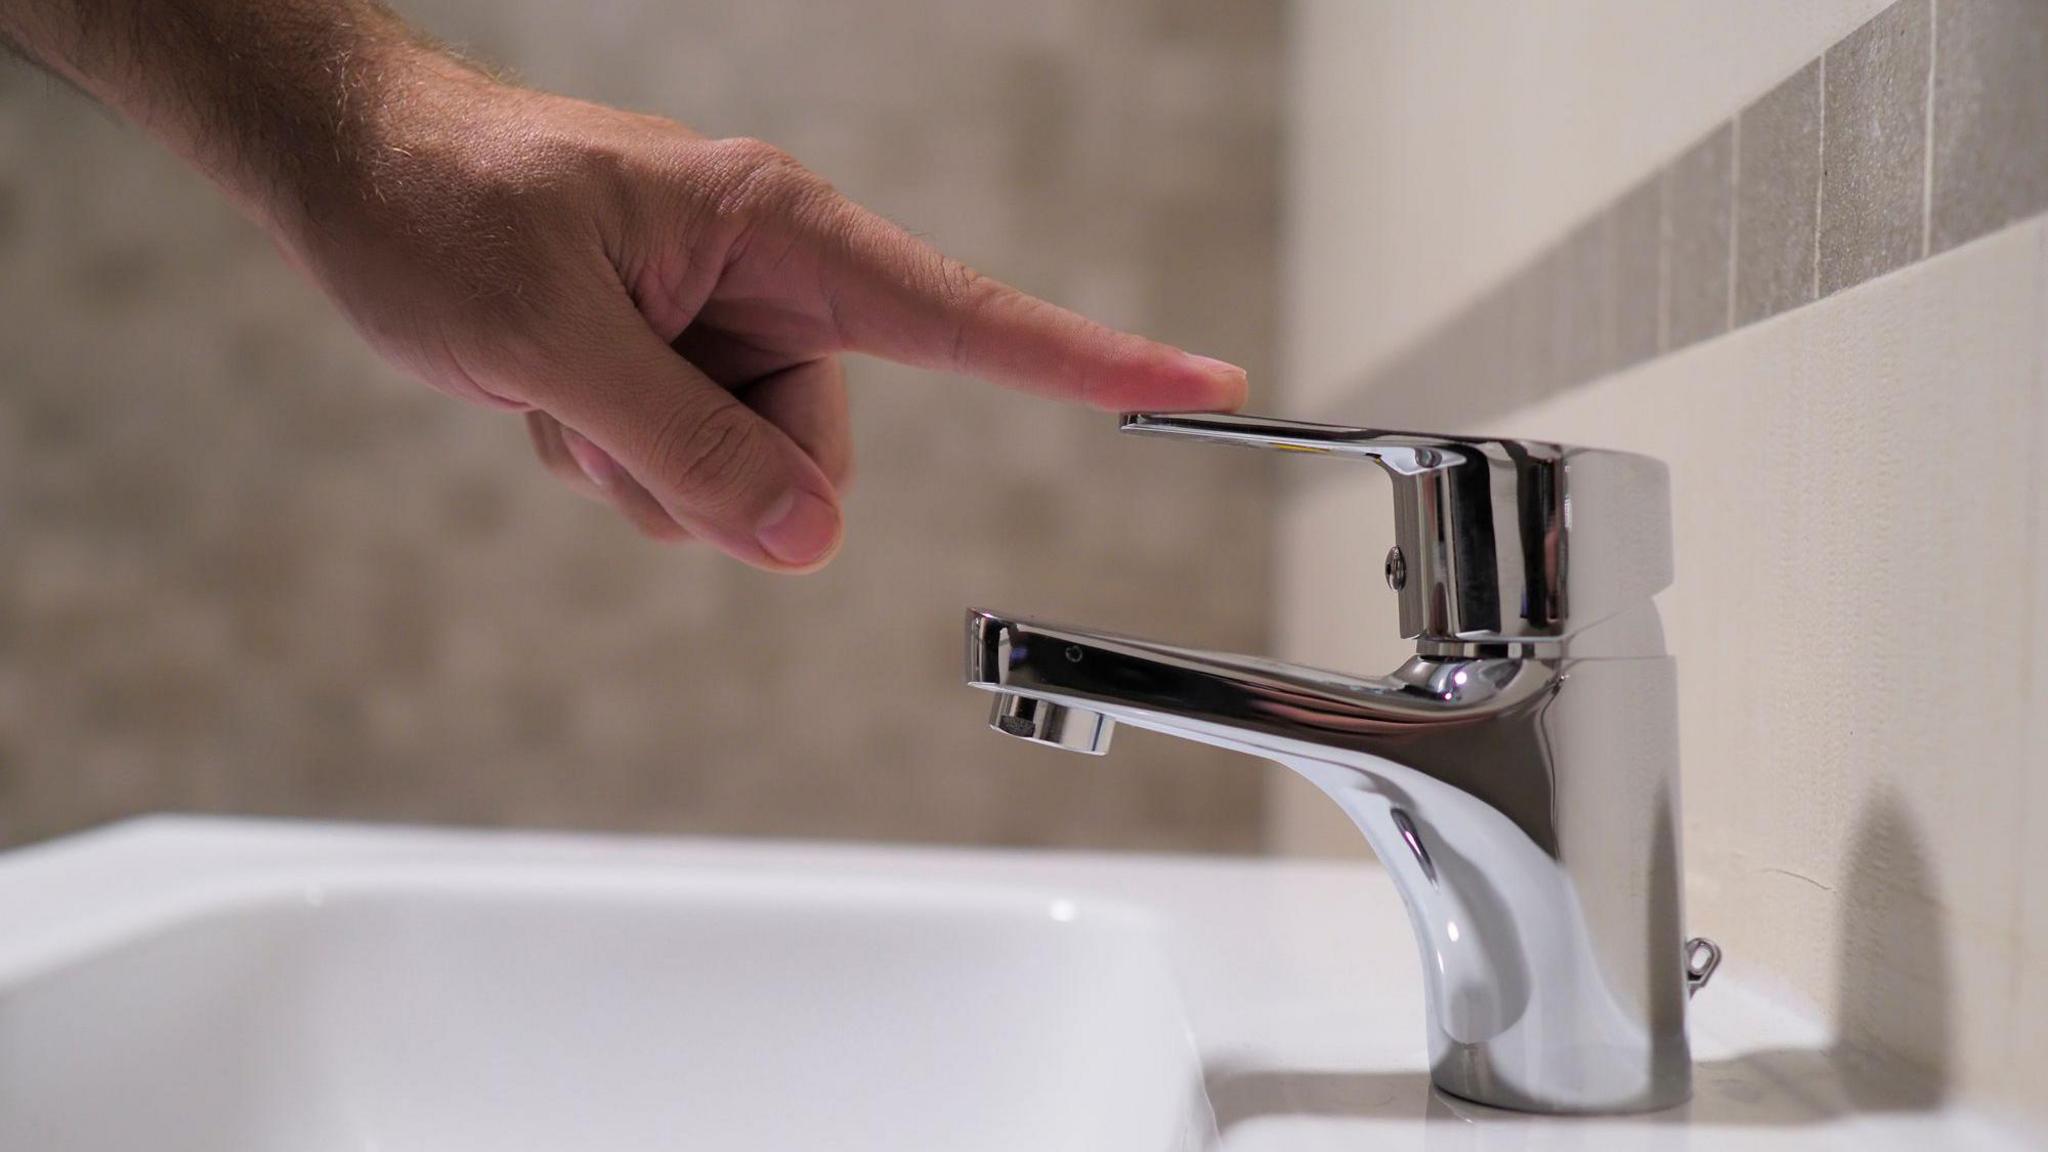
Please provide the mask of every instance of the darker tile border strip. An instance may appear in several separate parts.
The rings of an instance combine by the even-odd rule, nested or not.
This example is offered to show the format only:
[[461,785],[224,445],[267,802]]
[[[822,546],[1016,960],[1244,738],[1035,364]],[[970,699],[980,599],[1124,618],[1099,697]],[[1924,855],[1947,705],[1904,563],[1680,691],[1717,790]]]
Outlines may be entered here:
[[2048,122],[2048,69],[2012,66],[1986,45],[2048,45],[2048,5],[2025,0],[1898,0],[1715,128],[1356,385],[1321,416],[1328,420],[1455,432],[1623,369],[1779,314],[2048,210],[2048,140],[2034,130]]

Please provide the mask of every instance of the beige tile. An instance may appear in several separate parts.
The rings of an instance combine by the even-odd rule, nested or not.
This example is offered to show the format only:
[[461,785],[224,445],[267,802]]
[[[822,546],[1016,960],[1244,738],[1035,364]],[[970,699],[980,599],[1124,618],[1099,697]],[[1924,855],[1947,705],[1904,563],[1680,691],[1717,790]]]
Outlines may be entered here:
[[1532,333],[1518,326],[1516,280],[1456,315],[1389,366],[1376,373],[1341,406],[1310,414],[1317,418],[1397,429],[1451,432],[1476,428],[1486,417],[1516,402],[1519,389],[1537,386],[1534,377],[1518,365],[1518,338],[1527,339]]
[[[2048,644],[2048,485],[2040,481],[2048,472],[2048,299],[2044,299],[2038,325],[2040,354],[2032,384],[2034,497],[2031,587],[2021,593],[2032,597],[2026,616],[2032,623],[2028,718],[2022,767],[2024,803],[2020,881],[2023,887],[2013,980],[2020,997],[2011,1018],[2014,1051],[2007,1095],[2028,1104],[2036,1121],[2048,1126],[2048,1103],[2034,1089],[2042,1069],[2048,1069],[2048,752]],[[2042,278],[2048,284],[2048,229],[2042,229]]]
[[1610,209],[1590,218],[1565,235],[1560,249],[1557,294],[1558,387],[1570,387],[1602,376],[1618,366],[1617,341],[1619,270],[1617,218]]
[[[2036,222],[1531,409],[1508,422],[1516,433],[1631,448],[1663,457],[1672,468],[1678,582],[1660,600],[1679,669],[1686,844],[1693,901],[1689,926],[1813,998],[1873,1060],[1921,1068],[1959,1093],[1993,1094],[2025,1040],[2013,1030],[2028,969],[2016,959],[2015,912],[2034,902],[2034,837],[2020,803],[2038,772],[2038,693],[2026,675],[1968,671],[2029,668],[2035,638],[2014,624],[2030,616],[2013,577],[2037,563],[2039,388],[2044,306],[2043,227]],[[1944,555],[1970,555],[1969,564],[1926,564]],[[1968,445],[1968,452],[1928,452],[1928,445]],[[2035,1108],[2006,1085],[2004,1100]]]
[[[1276,656],[1296,663],[1369,674],[1391,671],[1409,653],[1399,634],[1397,599],[1380,577],[1386,550],[1393,542],[1391,486],[1375,466],[1350,462],[1305,460],[1300,466],[1313,472],[1305,482],[1289,486],[1279,519],[1275,562]],[[1277,766],[1268,773],[1266,840],[1269,849],[1289,854],[1356,857],[1370,854],[1362,839],[1338,806],[1301,778]]]
[[1884,8],[1888,0],[1811,0],[1805,3],[1647,4],[1618,0],[1579,4],[1501,6],[1488,0],[1445,0],[1424,4],[1361,4],[1353,0],[1304,0],[1286,7],[1293,32],[1285,74],[1293,109],[1290,122],[1287,296],[1289,375],[1323,399],[1389,359],[1530,260],[1538,251],[1714,129],[1743,105]]
[[[1002,606],[1235,649],[1258,650],[1268,638],[1268,469],[1256,456],[1126,441],[1102,417],[863,361],[852,366],[860,460],[845,552],[825,574],[801,581],[754,575],[695,548],[653,549],[537,472],[516,421],[437,398],[387,370],[204,184],[73,96],[0,67],[0,338],[9,381],[0,419],[0,837],[26,840],[136,811],[173,808],[662,831],[1251,850],[1262,832],[1261,772],[1245,760],[1132,732],[1101,762],[1059,757],[987,733],[984,700],[960,685],[961,615],[970,603]],[[434,31],[504,62],[534,83],[677,117],[711,133],[773,136],[853,194],[983,268],[1116,322],[1242,361],[1270,387],[1278,33],[1270,12],[1142,13],[1091,0],[1032,6],[904,0],[856,9],[791,3],[564,6],[422,1],[416,12]],[[1160,98],[1132,99],[1135,74]]]
[[2048,968],[2038,951],[2025,954],[2012,978],[2019,997],[2007,1020],[2013,1039],[2010,1062],[1995,1079],[2002,1108],[2036,1131],[2048,1123],[2048,1102],[2040,1099],[2039,1084],[2040,1069],[2048,1068]]
[[[1718,18],[1755,23],[1717,52],[1693,8],[1676,38],[1644,33],[1658,6],[1596,4],[1575,15],[1473,21],[1471,7],[1308,4],[1296,182],[1289,349],[1323,380],[1390,362],[1418,381],[1458,376],[1386,351],[1447,344],[1477,300],[1514,293],[1499,286],[1646,169],[1661,168],[1660,358],[1494,418],[1503,431],[1650,451],[1673,464],[1678,582],[1660,601],[1680,669],[1690,930],[1717,936],[1744,968],[1790,985],[1839,1025],[1855,1090],[1876,1107],[1875,1079],[1898,1073],[1918,1082],[1916,1105],[1944,1096],[2013,1107],[2048,1125],[2039,1085],[2048,1081],[2048,884],[2048,793],[2039,651],[2048,647],[2047,497],[2048,268],[2037,183],[2047,20],[2021,0],[1936,0],[1934,214],[1937,260],[1899,266],[1894,255],[1911,227],[1910,103],[1919,3],[1722,7]],[[1315,536],[1310,519],[1291,506],[1280,559],[1282,642],[1373,663],[1354,634],[1358,588],[1321,573],[1366,562]],[[1876,17],[1878,22],[1827,62],[1841,148],[1827,168],[1839,201],[1819,214],[1821,83],[1813,67],[1744,115],[1744,318],[1777,317],[1729,334],[1733,138],[1722,117]],[[1627,65],[1590,69],[1600,93],[1584,97],[1565,53],[1527,49],[1550,31],[1658,64],[1657,109],[1686,109],[1687,124],[1644,152],[1627,142]],[[1276,786],[1270,820],[1281,845],[1346,848],[1349,830],[1323,821],[1319,796]],[[1539,299],[1521,306],[1521,378],[1552,379],[1542,335],[1556,318]],[[1677,43],[1704,68],[1749,69],[1732,85],[1679,81],[1663,44]],[[1435,409],[1456,418],[1480,391],[1456,386]],[[1361,67],[1364,32],[1381,32],[1388,49]],[[1461,69],[1472,76],[1439,98],[1419,96]],[[1598,113],[1559,117],[1550,102],[1584,100]],[[1803,308],[1817,277],[1839,290]],[[1876,164],[1881,178],[1858,183],[1843,172]],[[1400,180],[1381,180],[1389,156],[1401,157]],[[1578,35],[1579,20],[1602,22],[1599,37]],[[1594,131],[1618,137],[1573,147]]]
[[1495,403],[1494,410],[1534,402],[1565,387],[1570,351],[1564,344],[1570,266],[1562,243],[1550,247],[1507,282],[1508,377],[1501,383],[1508,401]]

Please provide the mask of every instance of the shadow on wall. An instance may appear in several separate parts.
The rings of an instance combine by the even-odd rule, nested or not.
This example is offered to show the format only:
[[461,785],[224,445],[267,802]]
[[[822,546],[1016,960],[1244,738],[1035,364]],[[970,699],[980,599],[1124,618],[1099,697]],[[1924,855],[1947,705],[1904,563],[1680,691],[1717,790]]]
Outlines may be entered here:
[[[1695,1096],[1688,1104],[1659,1113],[1613,1119],[1611,1123],[1660,1123],[1734,1127],[1816,1124],[1853,1114],[1933,1111],[1945,1103],[1951,1082],[1951,980],[1946,957],[1946,924],[1923,838],[1907,810],[1887,790],[1864,804],[1849,855],[1849,876],[1840,897],[1834,1043],[1822,1049],[1770,1049],[1695,1064]],[[1285,1116],[1513,1124],[1541,1123],[1538,1118],[1476,1105],[1437,1093],[1421,1071],[1343,1072],[1209,1067],[1201,1083],[1219,1135],[1256,1118]]]

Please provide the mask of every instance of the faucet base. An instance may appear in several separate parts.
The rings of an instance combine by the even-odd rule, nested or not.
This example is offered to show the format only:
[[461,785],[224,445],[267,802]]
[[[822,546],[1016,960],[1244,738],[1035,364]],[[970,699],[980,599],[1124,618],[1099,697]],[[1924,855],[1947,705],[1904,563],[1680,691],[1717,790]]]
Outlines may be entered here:
[[1447,1057],[1436,1062],[1431,1069],[1431,1085],[1438,1091],[1461,1100],[1503,1110],[1552,1115],[1623,1115],[1657,1111],[1682,1105],[1692,1097],[1689,1056],[1676,1074],[1656,1079],[1631,1095],[1621,1097],[1595,1096],[1565,1098],[1531,1095],[1496,1074],[1487,1062],[1486,1047],[1461,1045]]

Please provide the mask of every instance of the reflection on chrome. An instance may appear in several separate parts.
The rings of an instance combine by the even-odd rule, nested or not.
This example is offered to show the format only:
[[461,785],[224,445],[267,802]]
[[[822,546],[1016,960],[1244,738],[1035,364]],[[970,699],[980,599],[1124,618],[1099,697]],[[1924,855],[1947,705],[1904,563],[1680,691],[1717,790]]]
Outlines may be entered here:
[[1249,416],[1125,416],[1125,431],[1373,460],[1394,478],[1402,633],[1416,642],[1415,655],[1390,675],[1371,679],[975,611],[967,616],[968,682],[997,694],[991,725],[1010,736],[1100,755],[1118,722],[1276,760],[1308,778],[1339,803],[1366,836],[1403,895],[1424,963],[1433,1081],[1445,1092],[1490,1105],[1541,1112],[1637,1111],[1676,1104],[1691,1093],[1684,1004],[1720,952],[1684,941],[1681,925],[1674,675],[1651,597],[1671,579],[1666,470],[1646,457],[1533,442],[1469,439],[1300,424]]

